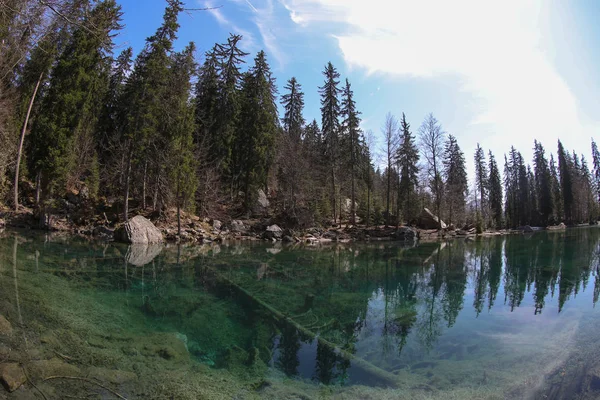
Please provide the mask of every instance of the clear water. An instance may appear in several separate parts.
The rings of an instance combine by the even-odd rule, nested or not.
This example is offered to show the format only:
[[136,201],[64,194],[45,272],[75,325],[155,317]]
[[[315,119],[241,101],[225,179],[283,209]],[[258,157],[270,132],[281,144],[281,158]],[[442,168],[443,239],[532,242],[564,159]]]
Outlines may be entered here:
[[[600,316],[596,305],[600,291],[600,228],[584,228],[522,236],[500,237],[421,244],[412,248],[390,242],[312,246],[253,243],[216,244],[190,247],[128,246],[85,241],[81,239],[8,232],[0,239],[0,312],[28,334],[30,346],[39,346],[42,357],[60,353],[83,369],[94,366],[136,372],[138,383],[151,381],[165,369],[196,376],[209,374],[214,384],[219,376],[240,384],[240,392],[260,397],[295,397],[278,388],[292,385],[309,399],[327,387],[329,396],[344,398],[397,398],[399,392],[409,398],[504,398],[534,396],[549,385],[547,378],[576,358],[597,341]],[[153,397],[129,383],[129,396]]]

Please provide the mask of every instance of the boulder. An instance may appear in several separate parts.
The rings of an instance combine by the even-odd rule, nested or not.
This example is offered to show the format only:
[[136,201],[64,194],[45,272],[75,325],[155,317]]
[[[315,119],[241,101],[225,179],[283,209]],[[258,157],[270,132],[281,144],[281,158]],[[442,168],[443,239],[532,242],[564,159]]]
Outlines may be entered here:
[[262,234],[263,239],[271,240],[276,239],[281,239],[283,235],[283,231],[278,225],[274,224],[272,225],[267,227],[265,232]]
[[149,263],[156,257],[160,254],[163,248],[162,244],[155,243],[145,244],[136,243],[129,246],[125,257],[126,261],[131,264],[137,266],[143,266]]
[[261,207],[264,209],[268,208],[270,204],[270,203],[265,193],[262,189],[259,189],[257,195],[258,193],[257,202],[257,206]]
[[3,385],[7,391],[12,392],[22,386],[27,380],[27,378],[22,368],[16,363],[8,363],[0,365],[0,379]]
[[151,243],[159,243],[163,242],[163,236],[159,229],[149,220],[142,216],[138,215],[128,221],[115,231],[114,236],[115,240],[126,243],[140,243],[144,244]]
[[5,336],[11,335],[13,331],[11,323],[7,320],[4,316],[0,315],[0,335],[7,335]]
[[437,216],[432,213],[428,208],[424,208],[421,213],[418,220],[418,224],[419,228],[426,229],[446,229],[446,224]]
[[41,360],[33,361],[30,366],[31,375],[40,379],[45,379],[51,376],[55,376],[59,375],[66,376],[78,376],[82,374],[79,368],[73,365],[67,363],[56,357],[49,360]]
[[213,220],[212,223],[213,228],[216,230],[221,230],[222,224],[222,222],[218,220]]
[[243,222],[239,220],[233,220],[231,223],[231,231],[241,233],[246,232],[246,228]]
[[405,226],[403,226],[398,228],[395,232],[393,232],[391,236],[394,238],[398,240],[407,241],[413,241],[417,239],[417,232],[415,229]]
[[547,229],[550,230],[562,230],[566,229],[566,225],[565,224],[561,222],[560,224],[553,226],[548,226]]

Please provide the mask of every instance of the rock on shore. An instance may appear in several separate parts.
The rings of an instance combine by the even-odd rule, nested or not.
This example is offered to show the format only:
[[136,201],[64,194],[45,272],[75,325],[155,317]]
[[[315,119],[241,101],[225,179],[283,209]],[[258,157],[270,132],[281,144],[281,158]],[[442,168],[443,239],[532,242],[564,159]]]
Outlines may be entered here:
[[140,215],[138,215],[128,221],[115,231],[114,236],[115,241],[118,241],[126,243],[139,243],[143,244],[152,243],[158,243],[163,242],[163,237],[161,231],[148,219]]

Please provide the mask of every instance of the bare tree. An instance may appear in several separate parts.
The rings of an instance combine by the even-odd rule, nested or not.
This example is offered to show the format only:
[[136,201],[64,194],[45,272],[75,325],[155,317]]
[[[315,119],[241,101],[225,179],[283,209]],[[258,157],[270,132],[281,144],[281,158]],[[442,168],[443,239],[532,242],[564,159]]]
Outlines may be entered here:
[[437,119],[430,112],[425,118],[419,129],[420,146],[425,160],[430,189],[432,192],[436,209],[435,211],[438,218],[438,222],[441,222],[441,206],[443,191],[442,169],[443,167],[442,163],[445,139],[445,133]]
[[395,162],[395,156],[398,143],[398,121],[389,111],[386,115],[385,123],[382,128],[382,132],[384,136],[384,147],[383,151],[385,155],[387,168],[386,177],[386,214],[385,221],[386,227],[390,225],[390,206],[391,184],[391,172]]

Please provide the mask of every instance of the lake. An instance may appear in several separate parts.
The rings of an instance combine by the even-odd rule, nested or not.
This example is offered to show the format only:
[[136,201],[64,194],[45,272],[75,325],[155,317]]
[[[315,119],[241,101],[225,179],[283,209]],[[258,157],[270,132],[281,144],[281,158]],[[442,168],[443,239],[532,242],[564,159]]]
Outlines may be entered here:
[[[592,227],[521,235],[405,245],[395,242],[327,244],[318,246],[236,242],[195,246],[134,246],[88,241],[80,238],[5,231],[0,241],[0,313],[10,321],[15,332],[0,346],[0,361],[7,359],[21,363],[34,383],[50,398],[64,398],[62,394],[94,398],[162,398],[382,399],[411,398],[417,399],[600,398],[600,313],[596,307],[600,291],[600,228]],[[88,381],[67,378],[84,376]]]

